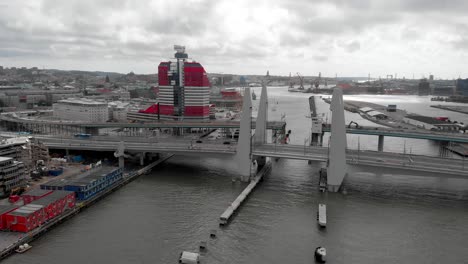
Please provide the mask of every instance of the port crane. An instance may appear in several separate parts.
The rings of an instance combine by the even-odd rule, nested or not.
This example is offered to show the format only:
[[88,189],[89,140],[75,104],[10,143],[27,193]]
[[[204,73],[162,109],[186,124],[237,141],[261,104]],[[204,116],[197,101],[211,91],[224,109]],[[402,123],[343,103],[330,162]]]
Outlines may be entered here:
[[315,88],[315,92],[318,93],[318,88],[320,84],[321,80],[321,73],[320,71],[317,79],[315,79],[314,84]]
[[294,88],[294,87],[291,76],[291,72],[290,71],[289,78],[289,87],[290,89]]
[[304,81],[304,77],[299,74],[301,73],[297,72],[297,76],[298,76],[300,81],[300,85],[298,89],[300,90],[304,90],[303,81]]

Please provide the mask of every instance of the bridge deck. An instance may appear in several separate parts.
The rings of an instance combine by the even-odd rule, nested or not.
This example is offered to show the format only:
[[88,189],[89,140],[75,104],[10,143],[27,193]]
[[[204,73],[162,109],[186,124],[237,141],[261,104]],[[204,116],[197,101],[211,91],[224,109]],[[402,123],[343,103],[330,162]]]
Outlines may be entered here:
[[[433,131],[415,131],[399,129],[384,128],[378,127],[365,127],[361,128],[347,128],[346,131],[347,134],[375,135],[379,135],[393,137],[398,137],[419,139],[423,139],[439,141],[447,141],[463,143],[468,143],[468,135],[459,133],[444,133]],[[324,126],[322,130],[324,132],[330,132],[330,126]]]
[[[394,168],[457,175],[463,177],[468,177],[468,163],[466,167],[463,160],[415,155],[406,155],[398,153],[392,153],[376,151],[367,151],[347,150],[347,160],[348,164],[357,164],[382,167]],[[165,140],[161,142],[150,142],[146,139],[141,139],[141,141],[125,142],[125,150],[132,152],[157,152],[190,155],[206,155],[211,156],[228,155],[232,155],[236,153],[236,145],[226,145],[221,142],[216,141],[200,143],[195,143],[185,140]],[[260,156],[307,160],[327,162],[328,156],[328,148],[322,147],[293,145],[271,144],[253,145],[252,154]],[[115,151],[117,148],[118,141],[83,139],[68,139],[66,140],[50,137],[41,138],[45,145],[51,148],[87,150],[106,151]]]

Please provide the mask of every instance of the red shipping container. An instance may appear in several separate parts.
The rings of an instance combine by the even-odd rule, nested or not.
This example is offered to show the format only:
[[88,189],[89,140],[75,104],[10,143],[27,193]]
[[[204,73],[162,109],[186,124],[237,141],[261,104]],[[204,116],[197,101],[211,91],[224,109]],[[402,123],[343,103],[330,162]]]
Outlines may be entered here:
[[34,205],[28,204],[12,211],[6,215],[6,228],[12,231],[23,232],[28,232],[32,230],[40,225],[45,221],[44,212],[43,206],[38,205]]
[[44,197],[53,192],[52,190],[34,189],[32,190],[31,190],[22,194],[21,196],[23,200],[25,205],[30,203],[33,201],[41,198]]
[[20,206],[12,205],[1,205],[0,208],[0,230],[5,230],[6,228],[6,215],[12,211],[18,208]]
[[63,213],[64,209],[73,208],[75,205],[75,193],[70,191],[54,191],[54,192],[46,196],[35,201],[32,203],[44,206],[45,218],[47,220],[52,219]]

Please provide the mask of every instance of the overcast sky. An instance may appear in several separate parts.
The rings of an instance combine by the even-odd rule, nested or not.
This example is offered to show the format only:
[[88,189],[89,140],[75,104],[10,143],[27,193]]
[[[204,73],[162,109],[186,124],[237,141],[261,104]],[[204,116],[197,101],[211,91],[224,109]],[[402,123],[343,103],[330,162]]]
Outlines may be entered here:
[[333,0],[325,1],[303,0],[252,1],[246,0],[167,0],[163,1],[137,0],[133,1],[115,0],[40,0],[22,1],[0,0],[0,65],[107,71],[146,73],[156,73],[159,62],[173,56],[173,44],[185,45],[190,58],[202,63],[208,72],[216,72],[246,74],[265,74],[268,69],[273,76],[299,72],[305,75],[316,75],[319,71],[328,76],[366,76],[369,72],[373,78],[397,73],[398,77],[417,78],[434,74],[436,78],[468,77],[468,0]]

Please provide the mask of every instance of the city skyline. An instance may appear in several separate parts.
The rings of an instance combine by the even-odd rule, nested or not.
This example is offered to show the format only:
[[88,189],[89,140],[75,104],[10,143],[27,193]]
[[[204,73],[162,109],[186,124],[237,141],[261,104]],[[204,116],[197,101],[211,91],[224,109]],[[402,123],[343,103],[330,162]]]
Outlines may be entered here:
[[189,57],[204,64],[208,73],[265,74],[268,69],[271,75],[287,75],[291,72],[311,76],[322,72],[322,76],[366,76],[370,73],[372,78],[384,77],[388,74],[409,78],[419,78],[433,74],[437,78],[467,78],[463,63],[468,59],[468,20],[462,13],[468,6],[464,1],[391,1],[313,1],[268,1],[252,3],[248,1],[173,1],[169,3],[161,1],[59,1],[46,0],[42,1],[7,2],[0,0],[0,64],[7,67],[33,67],[72,70],[111,71],[123,73],[133,72],[145,74],[157,72],[157,64],[162,60],[169,60],[173,44],[186,45]]

